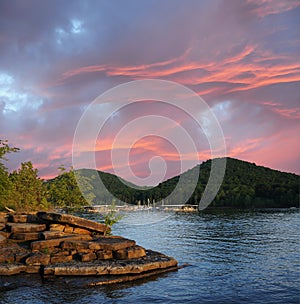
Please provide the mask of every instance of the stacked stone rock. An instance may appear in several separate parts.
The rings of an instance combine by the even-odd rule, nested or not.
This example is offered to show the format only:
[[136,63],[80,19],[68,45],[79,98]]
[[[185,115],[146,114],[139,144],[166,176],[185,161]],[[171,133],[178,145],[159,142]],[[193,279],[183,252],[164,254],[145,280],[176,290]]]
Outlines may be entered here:
[[103,224],[66,214],[39,212],[34,214],[0,213],[0,275],[10,275],[22,273],[39,273],[44,276],[51,275],[122,275],[148,273],[153,271],[177,268],[177,260],[160,253],[149,250],[137,245],[135,241],[118,236],[105,236],[110,231],[109,227]]

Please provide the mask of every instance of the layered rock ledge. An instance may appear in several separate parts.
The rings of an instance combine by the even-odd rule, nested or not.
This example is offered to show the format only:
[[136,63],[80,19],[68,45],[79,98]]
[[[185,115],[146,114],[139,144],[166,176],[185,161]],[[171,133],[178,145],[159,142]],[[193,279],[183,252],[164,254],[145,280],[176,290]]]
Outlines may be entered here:
[[169,271],[179,269],[176,260],[161,253],[146,249],[138,245],[132,240],[119,236],[112,236],[106,235],[111,229],[103,224],[67,214],[40,212],[31,214],[0,213],[0,276],[7,276],[25,273],[33,274],[38,272],[43,278],[59,276],[95,276],[98,280],[92,284],[97,285],[129,281]]

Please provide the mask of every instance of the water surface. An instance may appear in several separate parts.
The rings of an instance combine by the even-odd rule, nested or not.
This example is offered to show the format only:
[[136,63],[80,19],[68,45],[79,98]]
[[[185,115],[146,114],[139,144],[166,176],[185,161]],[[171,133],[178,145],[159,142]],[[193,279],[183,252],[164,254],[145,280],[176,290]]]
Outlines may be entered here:
[[68,283],[68,279],[59,280],[55,282],[42,282],[38,276],[32,277],[24,276],[16,281],[15,286],[9,281],[10,290],[0,292],[0,303],[81,303],[196,303],[299,303],[300,272],[299,259],[300,246],[299,241],[299,224],[300,216],[298,211],[277,210],[272,212],[236,212],[212,214],[181,213],[175,214],[163,221],[154,224],[138,226],[119,223],[114,226],[113,233],[134,239],[140,245],[175,257],[181,265],[188,262],[191,266],[157,277],[132,283],[85,288]]

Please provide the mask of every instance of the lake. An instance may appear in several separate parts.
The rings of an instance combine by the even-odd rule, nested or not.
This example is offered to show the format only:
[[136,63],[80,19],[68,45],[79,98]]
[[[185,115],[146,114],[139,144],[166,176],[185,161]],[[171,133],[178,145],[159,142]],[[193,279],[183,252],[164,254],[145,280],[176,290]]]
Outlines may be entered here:
[[298,211],[286,210],[276,210],[272,211],[208,213],[204,214],[192,213],[182,213],[174,214],[162,221],[146,225],[131,225],[120,222],[113,227],[113,233],[134,239],[141,246],[173,256],[182,264],[189,263],[189,266],[174,272],[167,273],[161,276],[123,284],[85,288],[75,285],[67,278],[53,282],[42,282],[38,276],[22,276],[19,280],[14,277],[7,280],[18,280],[14,287],[9,290],[0,292],[0,303],[26,303],[30,304],[47,303],[197,303],[299,303],[300,274],[299,255],[300,251],[299,232],[300,215]]

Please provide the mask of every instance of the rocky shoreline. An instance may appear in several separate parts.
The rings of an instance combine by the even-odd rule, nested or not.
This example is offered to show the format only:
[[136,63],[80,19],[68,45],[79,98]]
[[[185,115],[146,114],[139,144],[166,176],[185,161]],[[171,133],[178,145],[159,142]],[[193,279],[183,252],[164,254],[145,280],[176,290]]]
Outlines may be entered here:
[[111,236],[106,234],[111,230],[106,225],[68,214],[38,212],[36,213],[0,213],[0,276],[8,276],[22,274],[40,274],[43,279],[51,277],[94,277],[95,279],[90,286],[124,282],[130,281],[178,269],[178,264],[175,259],[164,254],[143,248],[134,241],[120,236]]

